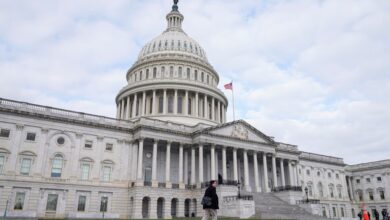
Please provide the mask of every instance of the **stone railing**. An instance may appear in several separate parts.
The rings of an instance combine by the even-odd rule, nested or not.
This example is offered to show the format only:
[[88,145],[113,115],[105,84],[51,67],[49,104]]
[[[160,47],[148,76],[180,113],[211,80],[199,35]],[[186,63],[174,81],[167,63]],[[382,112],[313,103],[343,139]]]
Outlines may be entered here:
[[294,186],[286,185],[288,186],[283,186],[272,188],[271,191],[274,192],[290,191],[295,191],[299,192],[302,191],[302,186]]
[[255,203],[253,200],[253,196],[249,195],[244,195],[246,196],[226,196],[222,197],[222,203],[220,206],[220,212],[222,216],[230,217],[235,219],[240,218],[247,218],[252,217],[255,213]]
[[253,196],[251,195],[241,195],[239,196],[224,196],[223,198],[223,202],[225,203],[238,200],[242,200],[251,201],[253,200]]
[[25,102],[21,102],[2,98],[0,98],[0,108],[3,108],[13,110],[23,111],[38,114],[67,118],[68,119],[75,119],[83,121],[117,126],[120,125],[124,125],[128,126],[133,124],[132,122],[125,120],[121,120],[109,117],[79,112],[41,105],[33,104]]
[[311,153],[305,152],[301,152],[301,155],[299,156],[301,159],[305,159],[308,160],[321,162],[334,164],[341,165],[345,165],[345,164],[342,158],[335,157],[323,155]]
[[298,200],[296,201],[298,205],[303,204],[319,204],[320,202],[320,200],[314,199],[304,199],[302,200]]

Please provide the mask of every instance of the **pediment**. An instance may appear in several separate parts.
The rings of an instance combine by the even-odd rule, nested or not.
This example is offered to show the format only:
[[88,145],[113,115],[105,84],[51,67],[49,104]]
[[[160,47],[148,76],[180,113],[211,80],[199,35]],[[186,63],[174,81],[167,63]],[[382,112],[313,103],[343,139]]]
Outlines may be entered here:
[[202,133],[206,133],[221,136],[225,136],[231,138],[235,138],[243,140],[258,142],[269,144],[274,144],[274,141],[269,137],[252,126],[248,123],[242,120],[237,120],[239,121],[235,121],[228,123],[205,129]]

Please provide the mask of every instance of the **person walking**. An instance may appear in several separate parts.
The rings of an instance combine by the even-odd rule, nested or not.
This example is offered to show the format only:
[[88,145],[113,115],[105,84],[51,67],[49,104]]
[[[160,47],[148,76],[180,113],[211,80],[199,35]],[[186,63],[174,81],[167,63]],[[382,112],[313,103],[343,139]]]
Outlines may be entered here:
[[217,210],[219,209],[219,205],[218,196],[216,192],[217,183],[215,180],[211,180],[210,182],[210,186],[206,189],[204,196],[202,200],[203,210],[204,208],[204,214],[202,220],[209,220],[209,219],[213,220],[217,220]]
[[375,208],[373,212],[375,220],[379,220],[380,216],[379,212],[378,212]]

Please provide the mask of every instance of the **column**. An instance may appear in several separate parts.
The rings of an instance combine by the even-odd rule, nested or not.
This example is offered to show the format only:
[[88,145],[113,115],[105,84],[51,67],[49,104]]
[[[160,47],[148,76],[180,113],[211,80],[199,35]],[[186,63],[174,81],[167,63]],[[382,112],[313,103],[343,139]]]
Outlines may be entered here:
[[272,163],[273,179],[273,187],[276,188],[277,186],[277,179],[276,164],[276,160],[275,155],[272,155]]
[[196,173],[195,168],[196,165],[195,160],[195,149],[192,145],[191,150],[191,183],[190,183],[192,186],[196,184],[196,176],[194,175],[196,175],[195,171]]
[[243,151],[244,163],[244,181],[245,189],[250,192],[251,191],[250,186],[249,179],[249,175],[248,160],[247,151],[245,150]]
[[222,173],[223,181],[224,183],[227,179],[227,166],[226,151],[226,147],[222,147]]
[[184,109],[183,107],[184,113],[183,111],[184,115],[188,115],[188,110],[189,112],[188,105],[189,100],[187,99],[189,99],[188,94],[188,89],[187,91],[186,89],[185,94]]
[[289,182],[290,186],[293,186],[293,175],[292,168],[292,164],[290,163],[292,163],[289,159],[288,164],[289,178]]
[[255,191],[257,192],[261,192],[261,189],[259,185],[259,176],[258,165],[257,154],[255,151],[253,154],[254,173],[255,183]]
[[188,177],[188,152],[186,149],[184,152],[184,173],[183,177],[184,179],[184,183],[185,185],[189,184]]
[[143,116],[145,115],[146,109],[145,110],[146,102],[146,93],[144,90],[143,95],[143,97],[141,111],[142,111],[140,115]]
[[219,101],[217,101],[217,115],[216,119],[220,124],[221,122],[221,102]]
[[138,153],[138,157],[137,174],[137,186],[143,186],[143,177],[142,173],[143,169],[143,147],[144,139],[139,139]]
[[153,90],[153,96],[152,100],[153,98],[152,103],[152,113],[153,115],[157,114],[156,103],[156,90]]
[[281,173],[282,187],[285,187],[286,186],[285,181],[285,177],[284,166],[284,162],[282,158],[280,158],[280,163]]
[[133,100],[133,113],[132,111],[133,116],[131,117],[135,118],[136,117],[137,109],[137,95],[135,92]]
[[130,119],[131,118],[130,111],[131,113],[130,107],[131,109],[130,100],[130,96],[127,96],[127,102],[126,115],[126,119]]
[[157,176],[157,153],[158,141],[156,138],[154,141],[153,147],[152,164],[152,187],[158,187]]
[[174,91],[174,105],[173,103],[174,107],[173,109],[174,111],[175,116],[178,112],[178,91],[176,88]]
[[168,90],[164,89],[163,94],[163,114],[166,114],[167,112],[167,91]]
[[203,179],[203,145],[199,144],[199,182],[200,186],[202,184],[204,180]]
[[137,171],[138,155],[138,145],[135,140],[132,144],[133,148],[132,157],[132,180],[135,181],[137,180]]
[[212,111],[211,114],[211,120],[214,121],[215,119],[215,102],[214,97],[212,97],[211,110]]
[[204,118],[208,118],[207,109],[208,109],[207,106],[208,108],[207,103],[207,96],[208,95],[204,94]]
[[199,117],[199,95],[197,91],[195,94],[195,117]]
[[116,118],[119,119],[120,117],[120,101],[117,105],[117,107]]
[[[300,180],[299,169],[299,165],[300,164],[296,163],[295,170],[296,182],[297,186],[300,186],[301,185]],[[317,185],[313,183],[313,187],[315,188],[316,186]]]
[[218,179],[219,170],[219,166],[218,157],[219,159],[218,155],[218,151],[216,148],[215,153],[215,177],[217,181]]
[[167,141],[166,152],[166,160],[165,177],[166,187],[169,188],[171,188],[170,175],[170,163],[171,147],[171,142],[169,141]]
[[223,104],[221,105],[222,111],[222,118],[221,123],[225,123],[226,122],[225,115],[225,105]]
[[264,186],[265,192],[269,192],[270,190],[269,191],[268,178],[268,173],[267,162],[267,158],[266,153],[263,153],[263,163],[264,179]]
[[183,144],[180,143],[179,150],[179,187],[181,188],[185,188],[183,180]]
[[121,101],[121,119],[125,119],[125,113],[124,109],[125,105],[125,101],[123,98]]
[[349,188],[350,200],[353,201],[353,193],[352,188],[351,177],[347,176],[346,179],[347,177],[348,186]]
[[238,177],[237,162],[237,150],[235,147],[233,150],[233,175],[234,181],[238,182],[236,181],[238,181]]
[[211,151],[210,155],[211,157],[211,180],[216,180],[215,171],[215,146],[213,143],[211,146],[210,152]]

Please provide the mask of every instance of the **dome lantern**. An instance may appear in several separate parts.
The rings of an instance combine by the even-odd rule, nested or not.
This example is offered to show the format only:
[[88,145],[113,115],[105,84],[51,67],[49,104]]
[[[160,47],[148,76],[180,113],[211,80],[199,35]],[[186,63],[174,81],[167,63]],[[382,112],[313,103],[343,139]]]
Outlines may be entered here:
[[177,7],[178,0],[174,0],[174,4],[172,7],[172,11],[169,13],[168,13],[166,17],[168,25],[167,30],[168,31],[183,31],[181,26],[184,19],[184,17],[178,10],[178,5]]

